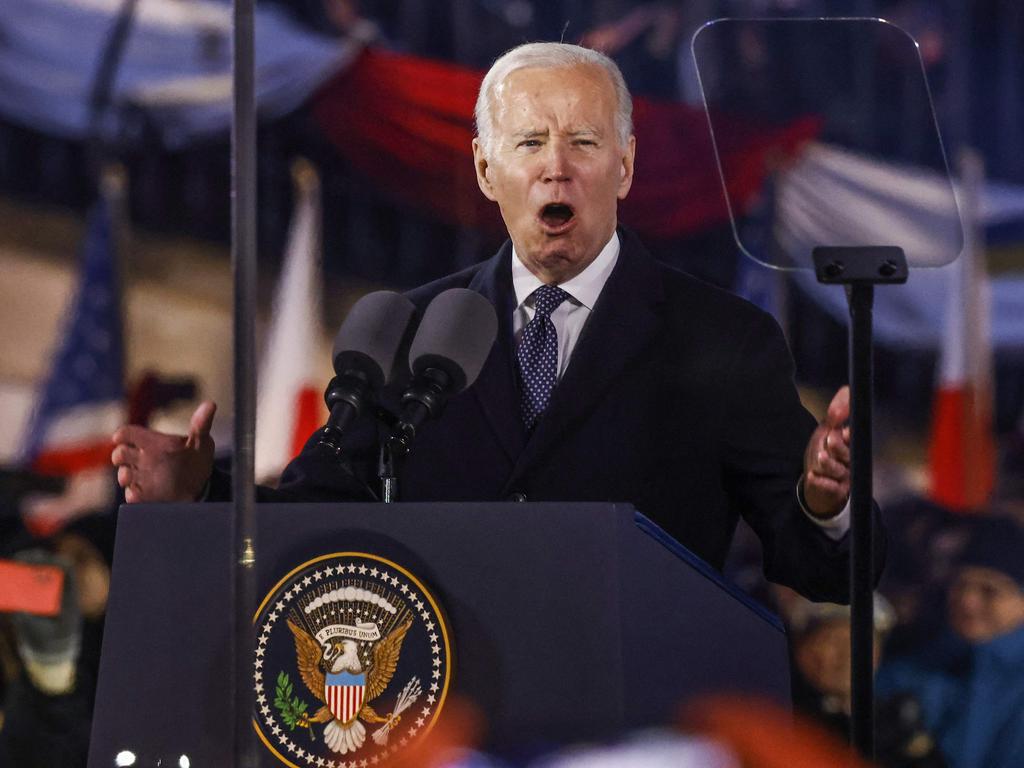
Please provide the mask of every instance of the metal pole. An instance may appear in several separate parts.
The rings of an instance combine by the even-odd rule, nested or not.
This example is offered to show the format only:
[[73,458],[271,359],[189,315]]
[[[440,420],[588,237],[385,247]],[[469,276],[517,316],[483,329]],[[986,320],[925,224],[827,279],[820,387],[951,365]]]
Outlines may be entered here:
[[137,0],[123,0],[113,27],[105,42],[100,54],[99,63],[90,89],[88,102],[89,118],[86,146],[86,159],[93,186],[93,192],[103,194],[100,190],[109,155],[102,128],[102,122],[112,101],[113,89],[125,52],[137,5]]
[[98,122],[111,102],[113,87],[125,50],[129,33],[133,23],[137,0],[124,0],[109,36],[103,49],[89,96],[90,128],[90,136],[95,137]]
[[814,248],[812,252],[818,282],[825,284],[843,284],[846,289],[850,315],[849,340],[848,348],[851,397],[851,511],[850,550],[851,646],[851,743],[867,760],[874,760],[874,616],[873,593],[872,408],[873,397],[872,310],[875,285],[906,283],[908,273],[905,253],[897,246],[829,246]]
[[234,406],[232,482],[233,486],[234,628],[234,753],[236,766],[255,768],[258,756],[251,721],[254,703],[252,672],[254,641],[252,617],[256,604],[256,537],[254,459],[255,407],[255,348],[254,317],[256,301],[256,125],[254,47],[254,0],[233,0],[233,113],[231,139],[232,201],[232,264],[234,284]]
[[870,761],[874,758],[874,684],[873,644],[874,640],[872,575],[873,571],[872,532],[872,402],[873,398],[872,311],[874,285],[855,283],[847,287],[851,321],[849,331],[849,362],[851,381],[851,545],[850,568],[851,620],[851,742],[860,754]]

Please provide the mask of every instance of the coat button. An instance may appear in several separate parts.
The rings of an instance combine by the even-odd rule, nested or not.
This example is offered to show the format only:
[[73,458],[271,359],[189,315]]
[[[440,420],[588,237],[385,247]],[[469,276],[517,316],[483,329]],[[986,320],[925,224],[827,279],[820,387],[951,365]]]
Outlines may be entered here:
[[509,501],[522,503],[527,501],[527,497],[526,494],[519,492],[513,492],[509,497]]

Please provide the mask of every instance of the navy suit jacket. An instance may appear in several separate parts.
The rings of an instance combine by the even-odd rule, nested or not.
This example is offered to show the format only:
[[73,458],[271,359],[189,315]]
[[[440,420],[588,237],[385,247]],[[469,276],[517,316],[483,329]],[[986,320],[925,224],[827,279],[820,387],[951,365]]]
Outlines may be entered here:
[[[800,511],[795,492],[805,448],[816,422],[800,404],[794,384],[792,359],[779,327],[769,315],[741,299],[656,262],[629,229],[620,229],[621,254],[577,343],[568,366],[531,435],[520,422],[511,325],[515,301],[511,278],[511,243],[506,243],[492,259],[408,293],[420,313],[441,290],[466,286],[492,301],[499,317],[498,338],[475,384],[451,400],[441,418],[424,426],[399,474],[402,501],[628,501],[703,559],[721,570],[740,514],[762,541],[766,576],[814,599],[847,600],[848,544],[831,540]],[[347,468],[317,449],[315,437],[284,472],[279,490],[260,498],[339,501],[368,498],[377,474],[376,429],[368,418],[346,435],[350,449]],[[879,525],[876,570],[880,571],[885,542]],[[396,391],[383,399],[395,403]]]

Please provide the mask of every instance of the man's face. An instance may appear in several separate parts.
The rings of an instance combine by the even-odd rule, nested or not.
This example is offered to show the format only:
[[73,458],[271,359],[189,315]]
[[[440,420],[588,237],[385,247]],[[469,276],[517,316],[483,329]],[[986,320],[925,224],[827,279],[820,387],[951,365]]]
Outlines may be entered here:
[[586,269],[611,237],[616,225],[617,201],[626,197],[632,181],[635,140],[631,136],[627,146],[621,147],[615,125],[616,97],[612,82],[605,71],[593,64],[554,69],[530,68],[515,71],[495,88],[492,101],[493,135],[489,156],[476,139],[473,145],[478,182],[485,196],[497,203],[520,260],[545,283],[563,283]]
[[1000,571],[981,567],[970,566],[961,568],[950,589],[948,601],[949,623],[955,632],[971,643],[983,643],[1014,630],[1024,624],[1024,593],[1013,579]]
[[850,661],[849,650],[850,634],[849,623],[845,621],[833,621],[823,625],[799,641],[795,653],[796,661],[799,669],[815,689],[822,693],[840,696],[848,695],[850,688]]
[[[851,693],[850,670],[850,621],[846,619],[836,619],[827,622],[795,641],[794,651],[797,667],[814,689],[821,693],[846,699]],[[877,670],[881,656],[882,636],[878,633],[874,634],[873,656],[873,668]]]

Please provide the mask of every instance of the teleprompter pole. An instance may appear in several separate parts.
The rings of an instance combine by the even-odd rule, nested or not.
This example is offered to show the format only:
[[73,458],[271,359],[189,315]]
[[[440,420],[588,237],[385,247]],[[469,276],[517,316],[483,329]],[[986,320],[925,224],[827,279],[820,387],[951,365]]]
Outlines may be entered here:
[[873,357],[872,352],[872,312],[874,286],[870,284],[852,284],[847,287],[850,316],[848,351],[851,389],[851,540],[850,563],[851,629],[851,742],[865,758],[874,758],[873,603],[872,575],[873,561],[872,491],[873,487],[872,460]]
[[255,412],[255,342],[254,319],[256,296],[256,130],[254,48],[254,0],[233,0],[233,105],[231,139],[232,233],[234,384],[233,463],[232,470],[233,526],[234,666],[234,765],[240,768],[256,768],[258,757],[251,720],[254,702],[251,665],[254,651],[253,613],[256,605],[256,544],[254,454]]
[[904,283],[907,278],[907,264],[902,248],[888,246],[822,247],[813,249],[813,257],[819,282],[846,286],[850,315],[849,338],[849,376],[851,392],[851,524],[850,585],[851,609],[851,743],[862,756],[869,760],[874,759],[874,673],[873,654],[874,632],[873,582],[872,445],[873,364],[872,355],[872,310],[875,285]]

